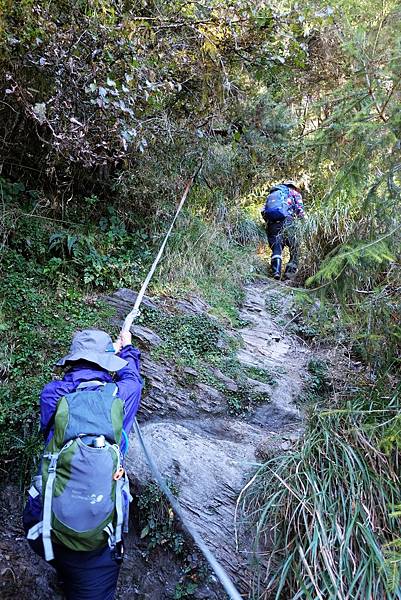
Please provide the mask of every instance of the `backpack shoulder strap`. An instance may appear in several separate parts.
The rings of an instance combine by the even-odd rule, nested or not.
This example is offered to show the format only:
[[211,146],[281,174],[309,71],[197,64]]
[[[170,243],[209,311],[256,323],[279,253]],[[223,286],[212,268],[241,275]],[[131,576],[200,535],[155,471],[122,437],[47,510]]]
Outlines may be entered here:
[[109,382],[105,384],[104,383],[103,393],[107,394],[111,394],[112,396],[116,396],[118,391],[118,385],[113,382]]

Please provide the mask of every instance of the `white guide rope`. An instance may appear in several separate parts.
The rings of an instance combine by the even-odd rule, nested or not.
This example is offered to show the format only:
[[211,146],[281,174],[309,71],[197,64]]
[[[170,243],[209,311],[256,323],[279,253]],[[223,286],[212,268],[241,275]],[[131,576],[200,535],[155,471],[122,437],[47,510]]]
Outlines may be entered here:
[[133,321],[139,313],[139,308],[141,304],[147,288],[162,256],[166,245],[177,219],[186,200],[189,191],[193,183],[201,168],[202,164],[201,164],[188,182],[176,212],[169,228],[161,245],[158,253],[142,285],[137,297],[133,308],[125,319],[122,329],[122,331],[129,331],[132,325]]
[[[194,528],[188,523],[184,514],[178,502],[169,489],[160,473],[150,452],[146,445],[137,421],[135,418],[134,427],[140,444],[153,475],[163,492],[168,499],[174,511],[181,521],[184,528],[192,538],[202,553],[217,577],[231,600],[243,600],[227,573],[211,552],[202,538]],[[197,170],[188,182],[174,217],[155,259],[148,274],[143,283],[132,310],[127,316],[122,327],[122,331],[129,331],[135,318],[139,313],[140,306],[147,288],[160,260],[175,223],[187,197],[189,191],[201,167],[201,164]]]

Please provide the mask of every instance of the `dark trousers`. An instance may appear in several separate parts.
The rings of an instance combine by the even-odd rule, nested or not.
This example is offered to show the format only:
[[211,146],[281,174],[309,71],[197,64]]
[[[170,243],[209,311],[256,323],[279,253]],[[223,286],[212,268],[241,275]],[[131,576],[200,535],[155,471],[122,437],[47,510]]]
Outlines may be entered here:
[[272,252],[272,265],[274,269],[275,261],[279,262],[281,269],[281,264],[282,252],[285,246],[289,247],[290,255],[290,260],[287,267],[296,270],[298,262],[298,250],[295,237],[292,228],[292,221],[288,219],[280,221],[268,222],[267,227],[268,242]]
[[[113,558],[109,546],[98,550],[87,552],[74,551],[59,545],[53,544],[55,558],[50,564],[55,568],[64,593],[67,600],[114,600],[120,567]],[[43,547],[41,538],[29,543],[38,555],[43,556]]]
[[96,551],[88,552],[76,552],[60,547],[59,551],[56,550],[55,557],[55,566],[59,577],[63,582],[63,587],[67,600],[114,600],[119,572],[120,566],[113,558],[109,546]]
[[[59,544],[53,544],[55,559],[49,563],[55,568],[62,586],[62,590],[67,600],[114,600],[120,566],[114,559],[108,546],[97,550],[85,552],[71,550]],[[44,551],[41,535],[37,540],[29,540],[30,547],[40,556],[44,559]],[[24,523],[26,531],[30,528]]]

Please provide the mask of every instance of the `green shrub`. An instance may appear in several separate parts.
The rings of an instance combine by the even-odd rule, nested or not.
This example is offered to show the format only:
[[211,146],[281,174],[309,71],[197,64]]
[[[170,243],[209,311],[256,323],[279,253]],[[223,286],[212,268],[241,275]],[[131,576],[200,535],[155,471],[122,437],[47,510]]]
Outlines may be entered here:
[[30,258],[25,258],[14,250],[5,250],[0,265],[2,281],[1,300],[1,318],[2,340],[0,352],[0,457],[11,465],[19,464],[19,473],[22,479],[29,475],[32,457],[40,449],[41,441],[38,435],[38,402],[41,389],[45,383],[51,380],[54,362],[65,353],[75,330],[91,326],[105,327],[111,311],[100,302],[70,287],[64,278],[50,285],[42,266]]
[[300,402],[310,404],[322,403],[327,398],[331,388],[331,383],[329,377],[329,371],[327,363],[320,359],[311,359],[308,363],[305,385],[301,396],[299,399]]
[[55,255],[50,260],[46,271],[53,276],[58,267],[61,272],[73,274],[77,278],[83,279],[83,283],[106,289],[121,287],[138,286],[144,277],[151,254],[148,244],[148,236],[142,230],[134,235],[128,233],[123,222],[117,215],[113,209],[108,209],[108,214],[100,219],[97,227],[88,228],[86,232],[64,230],[51,234],[49,241],[49,252]]
[[[184,547],[184,539],[182,534],[178,531],[175,516],[167,498],[164,495],[157,483],[149,482],[143,489],[138,497],[138,504],[140,525],[142,529],[140,535],[141,539],[146,539],[148,544],[148,550],[152,550],[159,547],[163,547],[167,548],[178,555],[182,554]],[[178,489],[171,481],[167,481],[168,488],[176,497],[178,494]]]
[[250,378],[258,381],[264,383],[268,384],[272,386],[277,386],[277,375],[281,375],[278,371],[274,370],[274,371],[268,369],[257,367],[249,366],[244,369],[246,375]]
[[162,343],[154,352],[157,354],[162,354],[169,357],[179,359],[185,359],[189,362],[193,359],[200,357],[207,359],[208,355],[221,354],[221,350],[218,346],[220,338],[223,337],[223,331],[221,326],[217,320],[211,318],[204,314],[194,315],[173,315],[165,313],[160,310],[150,310],[145,308],[137,322],[142,323],[154,329],[162,339]]
[[227,391],[226,394],[229,413],[236,416],[245,414],[255,408],[259,404],[265,404],[270,402],[270,397],[267,393],[254,391],[249,385],[242,385],[240,384],[237,391]]

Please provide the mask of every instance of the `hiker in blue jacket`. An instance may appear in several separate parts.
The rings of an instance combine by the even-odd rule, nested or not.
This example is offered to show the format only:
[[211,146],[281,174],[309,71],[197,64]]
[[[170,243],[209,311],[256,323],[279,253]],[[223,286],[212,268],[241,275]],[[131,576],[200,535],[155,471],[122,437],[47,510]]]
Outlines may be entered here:
[[[79,386],[87,391],[106,389],[105,385],[113,382],[112,373],[115,373],[116,396],[124,402],[123,433],[120,449],[122,455],[127,450],[128,438],[141,399],[142,381],[140,375],[140,352],[131,346],[131,334],[123,331],[114,345],[108,333],[97,330],[84,330],[75,334],[69,353],[56,364],[67,369],[62,380],[49,382],[43,389],[40,398],[40,423],[46,447],[54,436],[54,417],[59,401],[67,395],[77,391]],[[105,542],[104,548],[88,551],[75,551],[53,539],[54,560],[50,562],[55,568],[62,583],[67,600],[114,600],[121,561]],[[34,477],[24,512],[24,527],[26,532],[38,526],[43,518],[41,475]],[[36,553],[44,557],[43,539],[41,535],[35,539],[29,539],[29,543]],[[124,499],[128,506],[128,498]]]
[[270,191],[261,214],[267,225],[268,242],[272,252],[271,262],[272,274],[275,279],[281,279],[282,251],[285,246],[289,247],[290,254],[290,258],[285,271],[285,275],[296,273],[298,264],[298,246],[292,228],[294,218],[304,218],[305,214],[303,204],[302,197],[296,184],[293,180],[287,180],[281,184],[273,187]]

